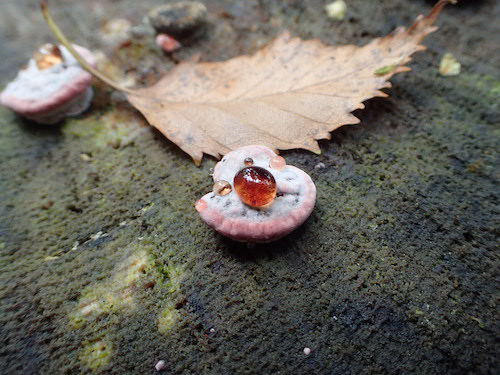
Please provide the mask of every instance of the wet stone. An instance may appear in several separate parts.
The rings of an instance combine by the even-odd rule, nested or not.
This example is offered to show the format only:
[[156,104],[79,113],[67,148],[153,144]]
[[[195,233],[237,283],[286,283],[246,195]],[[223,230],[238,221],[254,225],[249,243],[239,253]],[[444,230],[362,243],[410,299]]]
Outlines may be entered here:
[[203,3],[195,1],[181,1],[163,5],[152,9],[147,15],[152,25],[157,32],[167,34],[177,39],[191,39],[199,35],[207,21],[207,9]]

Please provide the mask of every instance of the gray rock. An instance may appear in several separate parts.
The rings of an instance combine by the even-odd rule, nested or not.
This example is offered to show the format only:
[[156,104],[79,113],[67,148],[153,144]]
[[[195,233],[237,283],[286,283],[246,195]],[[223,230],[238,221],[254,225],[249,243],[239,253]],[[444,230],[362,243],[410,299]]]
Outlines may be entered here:
[[181,1],[159,6],[151,10],[148,14],[149,19],[152,25],[158,33],[165,33],[179,39],[188,39],[198,35],[206,23],[207,17],[207,9],[203,3],[195,1]]

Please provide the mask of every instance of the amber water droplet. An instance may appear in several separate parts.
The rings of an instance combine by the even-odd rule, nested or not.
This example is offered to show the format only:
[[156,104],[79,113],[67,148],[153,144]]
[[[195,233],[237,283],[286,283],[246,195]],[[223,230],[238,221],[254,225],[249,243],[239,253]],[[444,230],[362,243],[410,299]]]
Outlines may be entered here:
[[33,57],[39,70],[47,69],[62,62],[63,62],[63,57],[61,51],[58,46],[50,44],[46,44],[39,50],[35,52]]
[[216,181],[213,186],[213,191],[215,194],[223,196],[229,194],[232,190],[231,184],[228,182],[224,180],[218,180],[220,181]]
[[244,165],[247,166],[252,166],[254,163],[253,159],[249,157],[248,157],[244,159]]
[[269,171],[260,167],[253,166],[244,168],[237,173],[234,179],[234,185],[236,192],[244,203],[253,207],[263,207],[272,203],[276,196],[277,188],[275,179]]
[[286,162],[284,158],[280,156],[274,156],[270,161],[270,167],[277,170],[282,170],[286,166]]

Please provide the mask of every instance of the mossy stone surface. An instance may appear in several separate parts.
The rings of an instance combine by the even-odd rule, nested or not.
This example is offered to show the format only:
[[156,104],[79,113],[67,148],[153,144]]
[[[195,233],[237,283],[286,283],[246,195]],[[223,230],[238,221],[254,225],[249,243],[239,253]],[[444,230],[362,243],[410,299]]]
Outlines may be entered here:
[[[321,141],[321,156],[297,150],[282,153],[289,163],[308,171],[318,187],[316,210],[301,228],[280,241],[250,248],[219,236],[201,222],[193,206],[195,201],[211,188],[210,170],[216,162],[208,158],[197,168],[189,157],[155,131],[147,128],[137,113],[100,85],[91,112],[51,128],[26,122],[0,107],[0,374],[155,374],[154,365],[163,358],[170,374],[493,374],[498,368],[498,183],[500,135],[498,105],[500,92],[498,42],[493,16],[499,12],[498,2],[484,0],[447,8],[438,22],[441,29],[427,38],[428,51],[415,55],[412,72],[395,77],[389,98],[368,101],[366,109],[356,113],[363,122],[334,131],[331,141]],[[209,10],[209,30],[203,39],[178,53],[179,60],[201,51],[204,60],[218,60],[253,51],[286,28],[305,38],[318,37],[327,43],[360,44],[387,33],[397,25],[409,24],[418,13],[429,11],[431,2],[420,0],[349,1],[346,21],[329,21],[320,1],[212,1],[205,2]],[[84,12],[92,2],[52,1],[54,13],[72,39],[92,48],[104,48],[94,26],[107,17],[128,17],[138,24],[155,2],[117,1],[102,5],[108,12]],[[3,85],[46,34],[40,19],[21,19],[31,8],[23,1],[4,5],[3,17],[20,17],[18,26],[0,38],[7,38],[0,55],[6,59],[1,69]],[[148,44],[140,61],[128,61],[129,65],[150,66],[165,61],[152,72],[137,72],[145,82],[174,64]],[[460,76],[444,78],[436,72],[443,53],[451,52],[464,64]],[[78,29],[94,30],[94,34],[78,33]]]

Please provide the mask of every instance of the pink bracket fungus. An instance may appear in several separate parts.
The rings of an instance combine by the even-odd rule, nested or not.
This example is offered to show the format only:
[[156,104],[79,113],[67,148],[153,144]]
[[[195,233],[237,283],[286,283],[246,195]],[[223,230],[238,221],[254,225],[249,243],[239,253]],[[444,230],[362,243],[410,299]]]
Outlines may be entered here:
[[195,206],[203,221],[223,235],[238,241],[254,243],[274,241],[290,233],[302,224],[309,216],[313,210],[316,198],[316,187],[308,174],[298,168],[286,164],[285,159],[277,155],[270,149],[264,146],[252,145],[243,147],[229,153],[215,166],[213,175],[214,183],[213,191],[207,194],[196,202]]
[[161,33],[156,36],[155,41],[158,46],[163,49],[166,53],[170,53],[175,51],[182,47],[181,43],[171,36],[167,34]]
[[[8,107],[20,115],[39,123],[46,124],[55,124],[67,116],[75,116],[85,111],[90,105],[94,93],[90,86],[92,78],[91,74],[84,70],[64,46],[58,46],[47,44],[37,50],[25,69],[21,70],[13,81],[9,83],[0,95],[0,104]],[[95,65],[95,60],[91,52],[82,47],[74,45],[75,50],[91,65]]]

